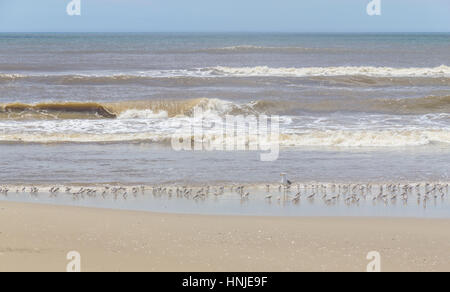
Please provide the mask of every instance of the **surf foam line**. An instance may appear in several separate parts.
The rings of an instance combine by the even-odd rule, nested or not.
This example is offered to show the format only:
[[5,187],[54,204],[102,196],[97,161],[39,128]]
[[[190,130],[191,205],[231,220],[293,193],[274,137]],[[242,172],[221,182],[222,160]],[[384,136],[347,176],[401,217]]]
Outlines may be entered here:
[[221,76],[228,76],[249,77],[253,76],[264,77],[306,77],[335,76],[360,76],[383,77],[450,77],[450,66],[442,65],[438,67],[428,68],[423,67],[407,68],[378,67],[362,66],[358,67],[354,66],[340,67],[316,67],[294,68],[273,68],[265,66],[255,67],[219,67],[211,68],[212,73]]
[[[297,133],[287,133],[282,131],[280,134],[279,143],[281,147],[303,147],[316,146],[346,148],[391,148],[400,147],[423,146],[437,143],[450,144],[450,130],[435,130],[431,129],[429,130],[315,130],[310,130]],[[194,136],[190,131],[185,133],[176,133],[175,128],[164,132],[139,132],[131,133],[121,132],[93,133],[78,131],[50,132],[40,132],[32,133],[28,132],[14,133],[0,133],[0,142],[5,143],[29,143],[48,144],[71,143],[121,143],[144,142],[170,146],[174,133],[178,137],[188,140],[192,143],[208,140],[215,141],[220,137],[220,141],[227,143],[226,137],[223,133],[209,132],[204,132],[200,135]],[[246,146],[258,145],[259,139],[258,135],[238,134],[232,137],[234,139],[243,139]]]
[[91,72],[45,72],[37,74],[15,73],[10,73],[4,72],[0,73],[0,81],[13,81],[23,79],[50,80],[56,80],[59,82],[64,82],[97,81],[101,82],[114,81],[126,81],[153,78],[178,78],[182,77],[203,78],[226,77],[302,77],[351,76],[388,77],[394,78],[399,77],[416,77],[431,78],[450,77],[450,67],[445,65],[434,67],[412,67],[406,68],[363,66],[351,66],[317,67],[277,68],[265,66],[249,67],[227,67],[223,66],[200,68],[163,70],[134,71],[126,72],[95,71]]

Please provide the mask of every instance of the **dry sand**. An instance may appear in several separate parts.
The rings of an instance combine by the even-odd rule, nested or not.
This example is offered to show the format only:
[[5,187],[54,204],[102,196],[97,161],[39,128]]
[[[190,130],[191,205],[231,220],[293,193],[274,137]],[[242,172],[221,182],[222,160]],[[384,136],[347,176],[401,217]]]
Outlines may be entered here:
[[382,271],[450,271],[450,220],[418,219],[330,218],[235,217],[163,214],[17,203],[0,202],[0,271],[65,271],[67,263],[66,254],[74,249],[81,254],[81,271],[365,271],[368,263],[366,256],[369,251],[378,251],[381,255]]

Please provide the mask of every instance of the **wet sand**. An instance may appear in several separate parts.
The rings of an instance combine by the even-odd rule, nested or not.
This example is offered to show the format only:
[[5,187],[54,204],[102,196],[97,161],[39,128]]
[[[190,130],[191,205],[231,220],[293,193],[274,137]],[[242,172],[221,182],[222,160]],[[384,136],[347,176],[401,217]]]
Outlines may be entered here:
[[183,215],[45,205],[21,203],[0,202],[0,271],[65,271],[67,263],[66,254],[74,250],[81,253],[81,271],[365,271],[368,263],[367,252],[378,251],[381,255],[381,271],[450,271],[450,220],[442,219],[339,218],[259,217]]

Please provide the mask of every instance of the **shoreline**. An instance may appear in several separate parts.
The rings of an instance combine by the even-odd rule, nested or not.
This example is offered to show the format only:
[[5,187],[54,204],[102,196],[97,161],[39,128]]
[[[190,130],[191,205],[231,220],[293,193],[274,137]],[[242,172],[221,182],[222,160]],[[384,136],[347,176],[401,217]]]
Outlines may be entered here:
[[0,204],[0,271],[64,271],[68,262],[66,258],[67,253],[74,250],[81,253],[81,271],[181,271],[186,272],[207,271],[365,271],[368,263],[367,254],[373,250],[381,253],[382,271],[450,271],[450,219],[445,219],[313,217],[257,217],[172,214],[21,203],[1,202]]

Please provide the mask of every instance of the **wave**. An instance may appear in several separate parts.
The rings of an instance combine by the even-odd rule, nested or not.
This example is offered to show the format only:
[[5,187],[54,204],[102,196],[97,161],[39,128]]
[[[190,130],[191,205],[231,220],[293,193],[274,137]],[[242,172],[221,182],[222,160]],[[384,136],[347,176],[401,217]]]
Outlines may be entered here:
[[[290,115],[286,114],[280,115],[280,145],[288,147],[317,146],[346,147],[393,147],[426,145],[434,143],[443,143],[450,144],[450,125],[449,96],[397,100],[374,100],[360,99],[356,101],[346,101],[341,104],[336,100],[322,101],[315,106],[300,101],[257,101],[244,104],[240,104],[218,99],[199,99],[164,101],[131,101],[111,103],[44,103],[29,105],[19,103],[2,105],[0,110],[0,142],[23,143],[88,143],[145,142],[169,144],[174,133],[178,133],[181,125],[198,125],[199,120],[193,114],[196,109],[202,109],[206,119],[220,117],[227,115],[274,114],[299,110],[303,111],[308,110],[324,111],[349,110],[349,104],[353,105],[353,109],[364,110],[400,111],[409,113],[427,111],[424,115],[373,114],[341,115],[300,114]],[[190,129],[182,129],[183,137],[196,141],[202,138],[217,136],[216,129],[211,128],[199,137],[193,136]],[[249,136],[248,143],[255,143],[256,137]],[[238,136],[246,132],[238,129]],[[440,113],[430,114],[432,110]]]
[[341,67],[316,67],[294,68],[271,68],[266,66],[256,67],[243,67],[239,68],[227,67],[216,67],[212,69],[214,74],[225,76],[245,77],[256,76],[262,77],[266,76],[275,77],[309,77],[332,76],[360,76],[383,77],[450,77],[450,66],[440,65],[442,66],[431,68],[403,68],[381,67],[375,67],[363,66],[357,67],[353,66]]
[[[312,130],[301,133],[281,134],[278,141],[281,147],[306,147],[310,146],[339,147],[353,148],[358,147],[394,147],[421,146],[438,143],[450,144],[450,131],[446,130],[384,130],[380,131],[372,130]],[[0,141],[5,143],[98,143],[139,142],[156,143],[170,145],[174,133],[160,133],[156,132],[134,133],[82,133],[58,132],[56,133],[0,133]],[[191,139],[192,143],[199,141],[214,141],[218,135],[217,133],[207,133],[200,136],[194,136],[190,134],[176,136],[186,139]],[[247,146],[253,144],[257,145],[258,136],[237,136],[238,137],[244,137]],[[228,138],[228,143],[237,137],[233,136]]]
[[[182,79],[184,81],[191,79],[208,79],[229,77],[230,78],[255,77],[269,77],[302,78],[308,77],[317,78],[333,78],[337,82],[347,82],[365,84],[370,84],[376,81],[363,77],[380,78],[385,78],[383,82],[388,82],[392,78],[407,78],[401,82],[408,82],[408,79],[426,79],[441,78],[440,82],[446,84],[447,79],[442,78],[450,78],[450,67],[443,65],[438,67],[422,68],[403,68],[356,66],[332,67],[277,68],[272,68],[264,66],[258,67],[217,67],[186,69],[160,70],[154,70],[134,72],[103,72],[81,73],[44,73],[27,75],[25,74],[18,74],[0,73],[0,82],[8,82],[22,80],[28,80],[32,82],[47,82],[61,84],[81,84],[138,82],[152,80]],[[346,76],[352,77],[351,79],[335,78]]]
[[84,118],[97,118],[101,117],[106,118],[117,118],[116,114],[112,113],[108,108],[101,104],[92,102],[84,103],[69,102],[65,103],[41,103],[33,105],[20,103],[14,103],[2,105],[0,107],[0,117],[6,117],[14,119],[27,118],[47,118],[49,117],[65,119]]
[[347,131],[339,130],[330,130],[326,131],[308,131],[302,134],[281,135],[281,145],[294,147],[305,146],[320,146],[343,147],[392,147],[421,146],[436,143],[441,143],[450,144],[450,130],[384,130],[380,131],[368,130]]
[[227,101],[216,99],[198,98],[200,99],[176,100],[127,101],[106,103],[84,102],[64,102],[29,104],[18,103],[0,104],[0,119],[12,120],[53,119],[136,119],[163,118],[167,118],[179,116],[191,116],[197,107],[202,109],[205,114],[210,113],[218,115],[222,115],[228,113],[233,115],[233,110],[237,110],[239,106]]
[[412,115],[417,114],[450,113],[450,96],[431,96],[419,98],[385,99],[352,98],[340,99],[330,99],[314,101],[306,101],[296,100],[286,101],[260,100],[247,103],[239,104],[224,100],[203,98],[182,100],[166,100],[130,101],[103,103],[87,102],[42,103],[34,104],[13,103],[0,105],[0,119],[6,120],[55,119],[153,119],[170,118],[180,116],[191,116],[196,109],[202,109],[205,115],[209,114],[218,116],[231,115],[257,115],[261,114],[276,115],[301,115],[306,112],[319,113],[346,112],[355,112]]
[[27,78],[27,75],[19,74],[12,74],[0,73],[0,81],[15,81],[17,79],[22,79]]
[[125,111],[118,116],[119,119],[159,119],[168,118],[168,112],[167,112],[163,110],[159,112],[156,113],[152,110],[141,110],[131,109]]
[[332,99],[305,102],[303,101],[273,101],[265,100],[253,102],[247,106],[255,112],[259,112],[275,114],[294,113],[299,111],[316,112],[362,112],[373,113],[396,114],[409,114],[446,113],[450,113],[450,94],[443,96],[431,96],[416,98],[403,98],[399,99],[389,98],[382,99],[378,98],[374,99],[360,98]]
[[58,72],[46,73],[24,74],[18,74],[0,73],[0,82],[22,81],[26,81],[38,83],[63,84],[102,84],[140,82],[155,80],[156,81],[170,79],[184,79],[208,77],[214,77],[209,69],[180,69],[178,70],[157,70],[130,72],[76,72]]
[[[227,86],[254,86],[259,87],[267,78],[269,82],[273,82],[273,78],[278,78],[281,76],[248,76],[245,78],[241,78],[234,76],[221,76],[212,71],[202,74],[186,73],[183,77],[183,73],[170,75],[169,74],[158,76],[131,74],[103,76],[91,75],[80,75],[30,76],[15,74],[0,74],[0,83],[22,81],[44,84],[59,85],[123,85],[136,84],[148,86],[163,87],[184,87]],[[427,77],[387,77],[373,76],[349,75],[347,76],[286,76],[281,81],[290,84],[298,84],[304,82],[308,82],[310,86],[314,86],[314,81],[318,85],[327,84],[331,86],[368,87],[397,86],[405,86],[409,87],[420,86],[448,86],[450,83],[450,77],[439,76]]]
[[321,84],[327,84],[331,86],[335,86],[338,85],[342,86],[361,87],[372,87],[395,86],[403,86],[407,87],[422,86],[448,86],[450,83],[450,77],[412,77],[391,77],[369,76],[365,76],[357,75],[353,76],[349,75],[350,76],[319,76],[309,77],[309,80],[315,81]]

